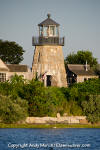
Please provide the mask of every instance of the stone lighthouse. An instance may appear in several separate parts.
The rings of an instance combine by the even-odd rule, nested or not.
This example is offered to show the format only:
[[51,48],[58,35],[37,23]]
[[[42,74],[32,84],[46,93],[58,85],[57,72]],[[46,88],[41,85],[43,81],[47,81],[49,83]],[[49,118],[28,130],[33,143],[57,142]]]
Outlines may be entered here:
[[65,87],[67,86],[66,75],[64,63],[64,59],[62,50],[62,46],[64,46],[64,37],[61,38],[59,35],[59,27],[60,25],[50,18],[50,14],[48,14],[46,19],[38,25],[39,29],[39,36],[37,37],[33,37],[32,40],[32,45],[36,47],[35,48],[34,53],[32,66],[33,78],[36,78],[36,75],[40,81],[44,82],[45,87],[46,86],[50,86]]

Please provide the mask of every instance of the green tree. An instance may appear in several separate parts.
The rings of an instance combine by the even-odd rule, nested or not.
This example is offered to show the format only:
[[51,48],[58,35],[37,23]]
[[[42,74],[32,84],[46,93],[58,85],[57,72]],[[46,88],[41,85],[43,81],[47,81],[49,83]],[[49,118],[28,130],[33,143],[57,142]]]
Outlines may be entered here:
[[84,113],[87,117],[87,120],[93,124],[94,123],[96,123],[100,121],[100,95],[92,95],[90,96],[88,101],[83,101],[82,104],[83,109]]
[[11,84],[7,81],[5,82],[0,82],[0,95],[6,95],[6,96],[10,95],[12,88],[11,89]]
[[11,95],[15,98],[19,96],[19,93],[23,90],[23,86],[25,86],[25,83],[28,81],[24,79],[22,75],[18,76],[16,73],[14,76],[13,75],[10,81],[10,85],[11,89],[10,94]]
[[27,81],[27,80],[24,79],[23,76],[20,75],[19,77],[16,73],[14,76],[12,76],[10,81],[2,82],[0,82],[0,94],[8,96],[9,95],[10,95],[15,98],[19,96],[19,93],[23,90],[23,86],[25,86],[25,85]]
[[23,100],[19,98],[15,99],[12,99],[12,97],[2,96],[0,94],[0,120],[1,118],[2,122],[7,123],[16,123],[16,122],[24,120],[28,115],[26,114],[28,114],[27,111],[28,106],[27,101]]
[[70,111],[68,111],[68,115],[79,116],[83,115],[82,109],[81,106],[79,106],[77,101],[69,99],[71,100],[68,102],[68,108],[66,108]]
[[23,59],[23,55],[24,51],[23,48],[16,43],[15,42],[5,41],[0,40],[0,58],[6,63],[15,64],[19,64]]
[[86,64],[86,60],[89,65],[90,63],[91,68],[94,64],[95,65],[98,63],[96,58],[94,58],[92,52],[91,53],[88,49],[87,51],[80,50],[75,54],[76,53],[71,53],[65,58],[65,62],[68,64]]
[[[90,95],[100,95],[100,79],[92,79],[90,80],[85,81],[87,82],[75,84],[67,88],[61,88],[61,91],[65,96],[68,102],[68,103],[67,107],[68,106],[66,110],[67,110],[68,115],[83,115],[82,103],[82,102],[87,101],[88,103]],[[84,106],[85,108],[85,105]]]
[[23,90],[20,90],[19,95],[22,99],[26,99],[28,102],[29,107],[28,112],[29,112],[29,116],[41,116],[39,117],[46,116],[57,116],[55,115],[59,112],[62,115],[66,109],[66,106],[67,102],[65,98],[63,93],[61,92],[59,88],[49,87],[50,88],[45,88],[41,82],[39,81],[31,80],[33,81],[31,81],[27,84],[24,86],[23,85]]
[[[83,93],[84,96],[86,92],[88,95],[94,95],[95,94],[100,95],[100,78],[97,79],[95,79],[87,80],[87,81],[82,83],[78,83],[71,86],[73,87],[70,88],[75,87],[78,89],[79,93]],[[81,97],[80,96],[80,98],[81,98]]]
[[98,64],[96,65],[92,68],[93,70],[93,72],[94,70],[96,74],[99,75],[100,78],[100,64]]
[[31,80],[31,81],[28,82],[30,83],[24,84],[26,85],[22,87],[24,88],[18,92],[19,96],[23,99],[26,99],[28,102],[29,107],[28,112],[29,112],[29,116],[35,116],[37,115],[38,117],[38,113],[42,115],[42,114],[40,110],[41,105],[43,108],[43,99],[45,102],[44,97],[44,88],[43,83],[39,81]]
[[45,89],[45,96],[47,107],[47,114],[50,116],[56,116],[57,113],[60,113],[62,116],[66,111],[67,113],[67,106],[68,108],[67,103],[68,105],[67,100],[64,95],[61,91],[60,88],[52,87],[48,87],[50,88]]

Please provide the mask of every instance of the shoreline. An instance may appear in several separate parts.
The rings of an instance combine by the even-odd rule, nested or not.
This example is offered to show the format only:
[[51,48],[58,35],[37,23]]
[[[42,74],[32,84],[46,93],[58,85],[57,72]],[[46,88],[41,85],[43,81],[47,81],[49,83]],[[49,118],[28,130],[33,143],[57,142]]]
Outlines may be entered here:
[[94,124],[8,124],[0,123],[0,128],[45,128],[43,129],[48,128],[55,128],[53,129],[60,128],[100,128],[100,125]]

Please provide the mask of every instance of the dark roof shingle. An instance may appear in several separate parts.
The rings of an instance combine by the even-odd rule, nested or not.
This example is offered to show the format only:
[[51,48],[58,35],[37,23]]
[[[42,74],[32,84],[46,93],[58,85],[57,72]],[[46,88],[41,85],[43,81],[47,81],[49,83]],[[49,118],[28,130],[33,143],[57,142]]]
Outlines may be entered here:
[[[78,64],[68,64],[68,68],[71,70],[81,70],[79,71],[84,70],[86,69],[86,65]],[[87,65],[87,69],[90,70],[90,65]]]
[[5,68],[0,68],[0,71],[9,71],[9,69]]
[[92,75],[96,75],[94,71],[88,70],[89,71],[83,70],[72,70],[73,73],[77,75],[86,75],[87,77],[87,75],[91,76]]
[[9,67],[10,72],[27,72],[28,70],[28,69],[27,65],[23,65],[13,64],[7,64],[8,69]]
[[75,74],[78,75],[86,75],[87,77],[87,75],[91,76],[92,75],[96,75],[94,71],[90,70],[90,65],[87,65],[87,72],[86,69],[86,65],[76,64],[68,64],[68,70],[69,70]]
[[55,21],[50,18],[50,14],[46,15],[48,16],[48,18],[44,20],[44,21],[37,25],[39,26],[43,26],[43,25],[47,26],[50,25],[54,25],[59,26],[59,24],[55,22]]

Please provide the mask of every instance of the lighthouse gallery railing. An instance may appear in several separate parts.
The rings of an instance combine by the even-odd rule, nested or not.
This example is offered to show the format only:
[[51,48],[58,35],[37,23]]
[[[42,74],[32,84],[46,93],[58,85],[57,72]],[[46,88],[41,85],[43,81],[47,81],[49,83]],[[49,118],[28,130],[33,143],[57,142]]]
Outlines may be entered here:
[[64,46],[64,37],[32,37],[32,44],[33,46],[40,45],[60,45]]

